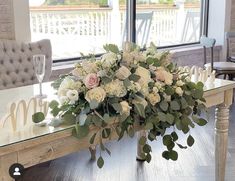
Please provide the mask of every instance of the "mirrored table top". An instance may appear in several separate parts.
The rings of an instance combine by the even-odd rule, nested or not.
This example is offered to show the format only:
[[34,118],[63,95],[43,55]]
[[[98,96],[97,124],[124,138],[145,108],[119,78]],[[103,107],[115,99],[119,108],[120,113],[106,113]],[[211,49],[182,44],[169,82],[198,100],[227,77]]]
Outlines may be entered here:
[[[53,133],[67,129],[69,129],[73,126],[64,126],[54,127],[46,125],[41,127],[32,122],[32,113],[28,116],[26,124],[23,125],[19,122],[24,122],[19,115],[16,116],[17,126],[15,130],[13,130],[12,125],[11,119],[6,119],[10,112],[10,106],[15,102],[21,102],[19,101],[24,100],[27,102],[32,98],[39,94],[39,84],[34,84],[36,85],[32,85],[4,90],[0,90],[0,147],[2,147],[23,141],[31,139],[45,135]],[[55,95],[56,91],[51,87],[51,83],[42,83],[43,94],[47,94],[47,98],[42,100],[45,101],[57,100],[57,96]],[[45,121],[48,122],[53,117],[48,114]],[[23,108],[20,104],[19,109]],[[22,113],[21,110],[19,110],[19,113]],[[17,105],[16,108],[17,110]]]
[[[4,90],[0,90],[0,148],[6,146],[24,141],[32,139],[57,132],[73,128],[70,126],[60,126],[55,128],[51,126],[47,125],[43,127],[41,127],[32,122],[32,118],[27,119],[27,123],[22,126],[18,126],[16,130],[13,130],[11,120],[6,120],[6,117],[9,113],[9,107],[12,103],[17,101],[24,100],[28,101],[32,98],[39,94],[39,85],[38,84],[32,85],[27,86]],[[214,83],[205,87],[204,89],[206,94],[210,93],[211,90],[228,87],[231,88],[235,87],[235,82],[220,79],[216,79]],[[46,101],[56,100],[57,96],[55,95],[56,91],[51,87],[50,83],[43,83],[43,94],[47,95]],[[22,124],[20,123],[25,122],[19,118],[17,124]],[[46,120],[49,121],[53,116],[48,115]],[[28,117],[31,117],[32,113],[31,115]]]

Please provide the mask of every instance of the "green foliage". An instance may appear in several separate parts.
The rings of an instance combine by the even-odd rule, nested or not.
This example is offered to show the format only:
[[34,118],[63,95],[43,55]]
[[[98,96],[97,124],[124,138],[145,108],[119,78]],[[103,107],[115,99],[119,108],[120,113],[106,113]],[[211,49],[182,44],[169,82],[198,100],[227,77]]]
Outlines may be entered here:
[[33,115],[32,116],[32,121],[35,123],[39,123],[43,121],[44,119],[45,121],[45,117],[43,113],[42,112],[38,112]]
[[[62,95],[69,99],[61,104],[54,100],[49,105],[51,114],[57,119],[63,122],[60,124],[74,125],[72,132],[74,136],[80,139],[88,137],[91,145],[96,144],[100,144],[100,156],[97,162],[98,167],[102,168],[104,164],[102,153],[111,154],[110,150],[104,144],[107,139],[111,139],[111,135],[118,134],[118,140],[120,140],[126,135],[134,138],[136,125],[141,125],[142,129],[146,129],[148,134],[147,137],[141,137],[138,143],[142,146],[143,156],[148,163],[152,158],[152,149],[148,142],[158,140],[162,137],[162,142],[165,147],[165,151],[161,154],[165,159],[174,161],[178,159],[178,154],[175,147],[182,149],[193,146],[195,140],[189,131],[196,126],[203,126],[207,124],[207,121],[201,117],[201,113],[207,109],[204,104],[203,91],[204,86],[201,82],[195,83],[186,80],[186,76],[180,76],[176,65],[168,61],[169,52],[158,53],[153,43],[146,51],[142,52],[137,45],[130,43],[125,54],[119,50],[117,46],[112,44],[105,45],[104,48],[107,52],[105,59],[95,61],[94,57],[87,59],[88,67],[83,68],[83,64],[77,64],[78,73],[78,77],[74,76],[70,74],[62,76],[53,85],[55,89],[65,87],[62,91],[58,89],[58,93],[62,94],[69,90],[74,90],[78,92],[77,99],[70,101],[69,96]],[[97,78],[99,90],[89,87],[85,84],[87,76],[89,76],[91,70],[96,72]],[[179,132],[189,135],[187,138],[187,146],[183,145],[179,142]],[[33,117],[33,122],[39,122],[45,119],[43,113],[36,113]],[[158,70],[162,75],[172,79],[170,83],[158,77]],[[111,85],[119,80],[119,86]],[[101,62],[108,61],[104,67]],[[178,92],[178,88],[182,89],[182,94]],[[90,132],[95,129],[97,132]],[[126,60],[130,61],[129,64]],[[140,71],[137,71],[138,67]]]

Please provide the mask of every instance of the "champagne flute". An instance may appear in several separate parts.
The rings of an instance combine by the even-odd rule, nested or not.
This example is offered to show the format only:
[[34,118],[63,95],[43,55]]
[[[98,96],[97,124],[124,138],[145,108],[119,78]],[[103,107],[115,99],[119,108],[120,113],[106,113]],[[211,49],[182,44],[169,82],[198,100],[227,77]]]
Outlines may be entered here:
[[33,62],[35,74],[39,82],[39,87],[40,91],[39,95],[38,95],[35,97],[42,98],[46,98],[47,96],[43,94],[42,93],[42,83],[45,73],[45,55],[39,54],[38,55],[34,55],[33,58]]

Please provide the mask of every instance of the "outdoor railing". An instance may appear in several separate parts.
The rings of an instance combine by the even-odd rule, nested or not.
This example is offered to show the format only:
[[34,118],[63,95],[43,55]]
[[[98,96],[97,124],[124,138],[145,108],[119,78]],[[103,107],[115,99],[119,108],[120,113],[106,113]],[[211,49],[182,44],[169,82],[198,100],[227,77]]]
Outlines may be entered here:
[[[75,8],[71,9],[61,8],[57,9],[49,8],[34,8],[30,10],[32,40],[36,40],[44,38],[49,38],[54,43],[56,48],[59,49],[59,43],[66,41],[75,41],[77,42],[76,46],[83,52],[100,52],[103,44],[111,42],[121,45],[124,35],[123,37],[125,22],[125,11],[122,7],[118,12],[113,12],[112,8],[101,8],[77,9]],[[191,41],[197,41],[199,38],[199,28],[200,20],[199,13],[200,9],[197,7],[183,8],[183,13],[181,8],[175,7],[159,8],[159,9],[148,7],[150,8],[145,8],[137,9],[137,13],[142,12],[153,12],[150,29],[148,33],[149,35],[148,41],[144,43],[154,42],[159,45],[164,45],[173,44]],[[194,17],[188,16],[189,12],[194,12]],[[74,42],[70,44],[74,47]],[[60,52],[64,50],[60,47]],[[189,36],[186,34],[194,34]]]

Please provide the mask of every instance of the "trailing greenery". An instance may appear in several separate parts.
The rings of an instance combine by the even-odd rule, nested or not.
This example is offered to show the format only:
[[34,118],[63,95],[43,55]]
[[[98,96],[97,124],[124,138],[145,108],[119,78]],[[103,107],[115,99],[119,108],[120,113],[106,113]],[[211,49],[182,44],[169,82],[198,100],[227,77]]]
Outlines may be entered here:
[[[142,125],[147,130],[148,136],[140,138],[139,142],[143,147],[143,158],[150,163],[152,150],[147,141],[156,141],[158,137],[162,137],[163,143],[167,149],[161,155],[166,159],[177,160],[178,154],[175,148],[177,146],[182,149],[186,149],[194,144],[194,139],[189,130],[195,127],[195,125],[203,126],[208,122],[200,116],[205,109],[203,94],[203,82],[194,83],[189,80],[188,75],[171,62],[169,52],[158,52],[156,47],[153,43],[146,51],[141,51],[137,45],[130,43],[126,43],[123,51],[120,51],[116,45],[110,44],[104,46],[106,53],[98,60],[91,56],[82,62],[77,64],[75,68],[70,74],[61,76],[60,79],[53,83],[53,87],[57,90],[59,102],[53,100],[49,105],[51,114],[59,120],[61,124],[74,125],[73,134],[78,140],[88,136],[91,127],[96,127],[98,131],[90,136],[90,145],[99,143],[101,150],[97,163],[100,168],[104,165],[104,161],[102,157],[102,151],[111,154],[109,149],[105,145],[103,141],[111,137],[112,132],[116,132],[120,140],[126,134],[134,138],[136,125]],[[187,135],[187,145],[181,145],[178,139],[178,132],[180,131]],[[35,123],[42,121],[44,117],[41,113],[37,113],[32,117]]]

